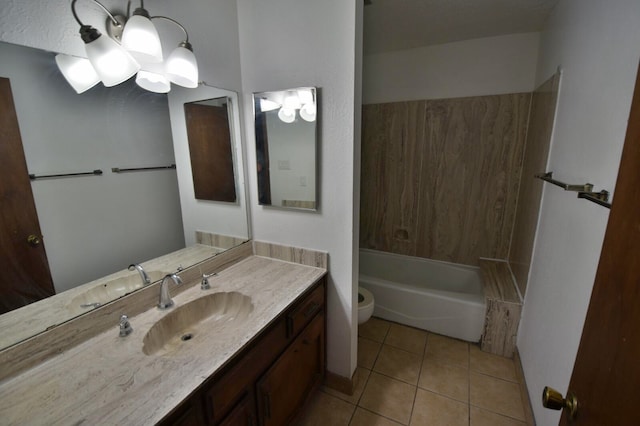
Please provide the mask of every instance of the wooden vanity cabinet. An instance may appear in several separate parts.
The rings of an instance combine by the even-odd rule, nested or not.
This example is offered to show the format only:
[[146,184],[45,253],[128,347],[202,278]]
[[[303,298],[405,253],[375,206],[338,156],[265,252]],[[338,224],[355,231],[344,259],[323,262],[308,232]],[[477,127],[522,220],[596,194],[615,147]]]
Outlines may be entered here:
[[263,426],[269,426],[288,425],[296,416],[314,387],[320,383],[324,375],[325,366],[324,333],[324,312],[320,312],[263,376],[257,384],[257,394],[259,417]]
[[249,426],[286,425],[297,415],[313,389],[322,382],[325,370],[325,327],[326,281],[323,277],[293,303],[291,307],[275,318],[270,325],[224,367],[160,424],[165,425],[189,426],[195,424],[234,426]]

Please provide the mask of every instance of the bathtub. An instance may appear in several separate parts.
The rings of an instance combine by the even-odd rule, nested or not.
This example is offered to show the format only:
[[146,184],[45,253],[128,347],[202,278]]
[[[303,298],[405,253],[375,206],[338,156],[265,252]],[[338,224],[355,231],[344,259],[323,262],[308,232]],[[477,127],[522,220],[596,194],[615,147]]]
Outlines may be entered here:
[[374,296],[375,301],[374,316],[440,334],[472,342],[479,342],[484,327],[485,307],[483,288],[479,268],[475,267],[444,262],[365,249],[360,249],[360,261],[359,284],[370,291]]

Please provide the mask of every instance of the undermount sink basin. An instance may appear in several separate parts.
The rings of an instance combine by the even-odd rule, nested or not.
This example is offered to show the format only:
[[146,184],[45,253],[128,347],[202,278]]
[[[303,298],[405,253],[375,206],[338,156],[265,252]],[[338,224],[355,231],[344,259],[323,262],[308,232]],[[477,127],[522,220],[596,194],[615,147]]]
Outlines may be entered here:
[[169,312],[152,326],[143,338],[143,352],[147,355],[152,355],[161,351],[166,352],[174,351],[191,342],[198,340],[200,336],[213,328],[236,326],[244,322],[253,310],[252,298],[238,292],[219,292],[204,296],[177,307]]
[[[114,300],[137,289],[142,288],[143,284],[140,276],[137,272],[134,274],[114,279],[95,286],[89,289],[73,298],[70,305],[73,309],[80,308],[87,309],[94,308]],[[148,271],[147,274],[152,282],[162,279],[166,273],[159,271]]]

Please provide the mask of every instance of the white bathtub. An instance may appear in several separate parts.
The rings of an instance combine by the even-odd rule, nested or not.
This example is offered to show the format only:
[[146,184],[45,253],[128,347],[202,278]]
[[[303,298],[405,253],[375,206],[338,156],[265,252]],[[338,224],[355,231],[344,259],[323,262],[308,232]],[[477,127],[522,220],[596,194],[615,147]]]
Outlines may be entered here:
[[360,249],[360,264],[359,281],[361,286],[367,289],[374,295],[375,303],[374,316],[407,325],[471,342],[478,342],[483,331],[485,314],[485,304],[479,268],[456,264],[365,249]]

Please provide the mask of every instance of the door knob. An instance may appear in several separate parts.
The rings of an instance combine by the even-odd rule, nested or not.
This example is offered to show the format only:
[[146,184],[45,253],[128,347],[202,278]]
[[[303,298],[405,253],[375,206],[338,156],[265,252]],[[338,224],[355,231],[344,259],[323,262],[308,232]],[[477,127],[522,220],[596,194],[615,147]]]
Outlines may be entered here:
[[39,245],[41,241],[39,237],[33,234],[28,236],[27,241],[31,246],[35,246]]
[[578,407],[578,401],[576,396],[572,392],[567,393],[567,399],[563,398],[562,394],[554,389],[547,386],[544,388],[542,397],[543,407],[555,410],[567,409],[568,419],[572,421],[576,418]]

